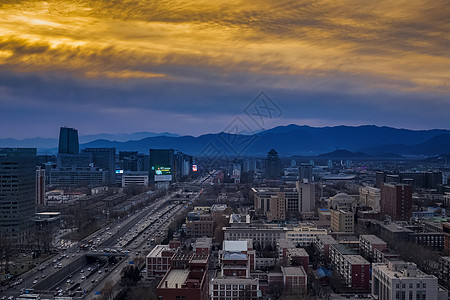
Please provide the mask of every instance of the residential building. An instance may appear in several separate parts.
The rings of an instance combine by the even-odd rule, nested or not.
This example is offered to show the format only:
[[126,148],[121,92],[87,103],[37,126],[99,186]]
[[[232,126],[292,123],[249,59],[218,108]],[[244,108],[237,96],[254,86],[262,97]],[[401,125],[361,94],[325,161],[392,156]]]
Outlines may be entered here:
[[412,216],[412,186],[403,184],[386,184],[386,183],[381,186],[381,196],[380,201],[381,213],[384,217],[389,219],[393,221],[409,221]]
[[314,247],[319,254],[321,259],[322,259],[326,262],[330,262],[330,246],[339,243],[330,235],[324,234],[326,235],[317,235],[314,242],[313,243]]
[[331,245],[330,250],[331,263],[333,268],[336,272],[342,279],[346,286],[354,289],[369,290],[370,286],[370,275],[369,271],[370,267],[370,263],[361,256],[357,254],[344,245],[337,244],[335,245]]
[[360,253],[367,259],[371,261],[375,261],[375,252],[376,248],[378,251],[383,252],[387,250],[387,243],[385,242],[381,239],[374,235],[360,235],[359,239],[360,243],[359,242],[360,248]]

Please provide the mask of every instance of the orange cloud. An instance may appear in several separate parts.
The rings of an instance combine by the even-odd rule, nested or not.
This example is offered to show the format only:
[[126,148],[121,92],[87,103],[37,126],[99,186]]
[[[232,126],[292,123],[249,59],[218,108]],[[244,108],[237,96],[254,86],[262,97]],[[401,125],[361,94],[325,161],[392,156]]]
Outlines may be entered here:
[[[10,1],[0,7],[0,68],[18,72],[61,71],[80,77],[132,80],[137,78],[151,80],[162,77],[183,80],[193,80],[190,68],[205,69],[225,78],[236,73],[257,77],[263,75],[283,79],[273,84],[286,88],[295,88],[307,79],[308,87],[318,80],[343,79],[363,88],[408,91],[431,91],[449,94],[450,63],[449,38],[450,26],[447,20],[450,9],[445,1],[391,1],[363,2],[355,0],[331,1],[279,1],[267,0],[259,2],[236,1],[144,1],[61,0],[57,1]],[[200,72],[195,74],[198,80],[210,80]]]

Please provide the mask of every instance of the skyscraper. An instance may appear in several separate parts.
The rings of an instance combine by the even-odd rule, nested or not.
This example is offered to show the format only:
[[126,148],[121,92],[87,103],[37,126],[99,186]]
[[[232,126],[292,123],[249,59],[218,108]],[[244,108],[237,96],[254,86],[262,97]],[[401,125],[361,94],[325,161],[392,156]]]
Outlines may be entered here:
[[71,154],[75,155],[79,153],[79,149],[78,132],[77,130],[73,128],[61,127],[60,129],[58,153],[61,154]]
[[273,149],[271,149],[268,153],[265,163],[266,171],[266,179],[269,180],[275,180],[280,179],[281,175],[281,163],[277,152]]
[[31,238],[31,234],[34,224],[34,218],[36,206],[35,203],[36,179],[36,148],[0,148],[0,235],[5,235],[14,244],[20,245],[26,243],[27,239]]

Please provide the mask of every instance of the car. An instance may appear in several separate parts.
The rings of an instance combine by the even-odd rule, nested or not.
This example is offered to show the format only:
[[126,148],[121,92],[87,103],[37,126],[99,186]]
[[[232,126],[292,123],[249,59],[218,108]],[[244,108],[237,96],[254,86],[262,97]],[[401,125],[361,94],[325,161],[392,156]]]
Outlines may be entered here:
[[84,270],[81,270],[80,273],[84,273]]
[[39,281],[35,280],[34,279],[33,284],[37,284],[37,282]]
[[85,280],[87,278],[84,276],[85,275],[81,276],[81,280]]
[[66,283],[70,283],[72,281],[69,279],[67,279]]
[[102,271],[100,270],[97,272],[100,274],[102,274]]

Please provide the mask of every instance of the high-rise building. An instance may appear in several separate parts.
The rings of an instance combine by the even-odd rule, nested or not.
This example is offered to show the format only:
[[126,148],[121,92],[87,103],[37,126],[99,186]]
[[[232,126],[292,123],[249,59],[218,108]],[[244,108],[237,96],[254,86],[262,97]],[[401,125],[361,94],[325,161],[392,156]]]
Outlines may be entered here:
[[13,244],[20,245],[26,243],[31,236],[35,224],[34,218],[36,207],[36,148],[0,148],[0,235],[5,235]]
[[75,155],[79,153],[79,149],[78,132],[77,130],[73,128],[61,127],[60,129],[58,153],[61,154],[70,154]]
[[298,193],[299,201],[299,212],[311,212],[315,210],[315,185],[311,183],[305,183],[300,181],[296,183],[296,188]]
[[269,180],[276,180],[280,179],[281,175],[281,163],[277,152],[273,149],[271,149],[268,153],[265,163],[266,173],[266,179]]
[[82,151],[85,153],[90,153],[92,156],[92,160],[95,167],[109,172],[108,176],[109,180],[108,179],[109,184],[115,184],[115,162],[116,148],[87,148]]
[[299,181],[301,182],[305,182],[312,183],[313,181],[313,166],[310,164],[301,163],[299,170]]
[[174,149],[150,149],[150,162],[149,179],[150,183],[160,186],[166,185],[167,186],[174,180],[175,168]]
[[380,199],[381,215],[385,217],[389,217],[393,221],[409,221],[412,216],[412,186],[403,184],[388,184],[386,183],[381,186],[381,195]]

